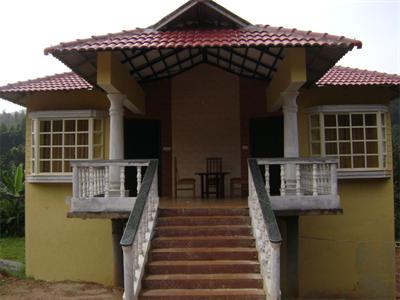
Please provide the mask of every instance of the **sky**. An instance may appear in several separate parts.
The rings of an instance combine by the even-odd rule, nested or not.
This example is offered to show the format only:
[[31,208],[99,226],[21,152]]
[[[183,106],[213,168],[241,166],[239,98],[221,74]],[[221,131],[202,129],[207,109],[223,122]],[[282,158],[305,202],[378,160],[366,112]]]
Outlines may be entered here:
[[[73,0],[65,1],[43,0],[2,0],[0,4],[1,17],[0,22],[0,86],[11,83],[67,71],[70,70],[51,55],[44,55],[43,50],[49,46],[91,36],[150,26],[185,2],[187,0]],[[278,1],[266,0],[216,0],[216,2],[245,19],[254,24],[263,24],[323,32],[359,39],[364,43],[362,49],[354,49],[338,62],[338,65],[367,69],[383,72],[400,74],[400,0],[282,0]],[[24,109],[0,98],[0,112],[4,110],[9,112]]]

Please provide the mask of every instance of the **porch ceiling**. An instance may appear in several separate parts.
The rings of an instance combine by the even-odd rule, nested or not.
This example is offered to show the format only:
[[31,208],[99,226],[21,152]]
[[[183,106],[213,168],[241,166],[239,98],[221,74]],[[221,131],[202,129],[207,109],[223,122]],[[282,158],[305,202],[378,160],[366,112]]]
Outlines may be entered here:
[[240,76],[256,79],[270,81],[277,68],[278,63],[283,57],[283,48],[268,48],[240,47],[236,48],[222,47],[209,47],[205,48],[156,49],[138,50],[123,50],[120,52],[121,58],[121,63],[129,65],[130,72],[138,82],[146,82],[163,78],[172,77],[190,69],[202,63],[206,63],[220,68]]

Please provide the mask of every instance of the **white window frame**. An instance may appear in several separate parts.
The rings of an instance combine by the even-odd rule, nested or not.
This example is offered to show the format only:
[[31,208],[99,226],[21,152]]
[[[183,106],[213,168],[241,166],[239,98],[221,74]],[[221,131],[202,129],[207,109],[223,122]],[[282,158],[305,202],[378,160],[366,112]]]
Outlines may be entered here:
[[[388,114],[389,110],[387,106],[383,105],[323,105],[309,108],[304,111],[308,114],[309,149],[311,156],[334,157],[338,157],[338,155],[328,155],[325,153],[326,147],[325,133],[324,114],[347,114],[350,116],[353,114],[376,114],[377,141],[378,147],[377,151],[379,166],[375,167],[349,168],[338,168],[338,178],[386,178],[390,177],[390,172],[388,171],[387,160],[388,151],[387,150],[388,131],[387,130],[390,125],[388,122]],[[319,154],[313,154],[312,146],[313,142],[312,137],[312,129],[314,129],[319,128],[320,135],[319,138],[319,146],[320,144]],[[312,128],[311,117],[316,115],[319,115],[319,127]],[[361,127],[364,128],[364,142],[365,144],[368,140],[365,135],[365,128],[368,128],[365,124]],[[351,150],[351,152],[348,156],[352,159],[354,155]],[[349,124],[350,132],[351,133],[352,125]],[[336,124],[337,132],[340,126]],[[382,115],[384,115],[384,122],[382,122]],[[350,140],[350,146],[352,147],[352,140]],[[369,155],[364,153],[365,158]],[[314,144],[318,144],[317,140]],[[366,151],[366,149],[364,145],[364,151]]]
[[[101,148],[98,159],[102,159],[104,155],[104,122],[105,112],[96,110],[59,110],[55,111],[36,111],[28,113],[28,121],[31,122],[31,144],[30,146],[32,151],[30,160],[31,164],[31,174],[25,178],[27,178],[27,182],[34,183],[55,183],[72,182],[72,172],[39,172],[40,155],[40,138],[39,125],[41,121],[72,120],[88,120],[88,130],[84,132],[88,133],[88,158],[83,160],[89,160],[93,159],[94,151],[94,142],[93,137],[95,132],[94,129],[94,120],[101,120],[101,130],[95,133],[101,133],[101,143],[95,145]],[[57,161],[61,161],[63,167],[66,160],[64,156],[65,144],[64,138],[65,128],[63,127],[62,131],[57,132],[57,134],[62,134],[63,138],[61,145],[62,151],[61,159],[57,158]],[[75,151],[77,151],[77,140],[75,136]],[[49,146],[51,152],[53,146],[51,142]],[[78,134],[77,128],[75,128],[74,135]],[[54,134],[52,131],[48,134],[51,136]],[[50,165],[53,161],[50,155]],[[75,157],[73,160],[77,160]]]

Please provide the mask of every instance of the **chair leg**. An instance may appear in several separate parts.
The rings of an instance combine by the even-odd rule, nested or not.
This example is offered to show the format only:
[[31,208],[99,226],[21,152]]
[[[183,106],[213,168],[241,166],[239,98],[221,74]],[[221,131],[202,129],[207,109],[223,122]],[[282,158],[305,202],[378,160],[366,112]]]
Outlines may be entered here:
[[196,198],[196,186],[197,185],[193,184],[193,198]]

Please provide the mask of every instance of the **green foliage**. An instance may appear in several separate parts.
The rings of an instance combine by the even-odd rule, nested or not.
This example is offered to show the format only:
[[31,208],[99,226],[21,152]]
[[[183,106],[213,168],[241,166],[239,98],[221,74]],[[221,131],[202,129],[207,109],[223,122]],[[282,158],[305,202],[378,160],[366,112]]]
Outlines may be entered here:
[[23,164],[19,164],[14,170],[11,174],[7,172],[3,171],[1,174],[1,181],[3,186],[1,187],[0,187],[2,191],[10,196],[17,198],[17,197],[21,197],[22,194],[23,196],[24,188],[23,168]]
[[25,157],[25,112],[21,111],[12,114],[3,112],[0,116],[0,237],[9,236],[24,236],[24,167],[23,165]]

